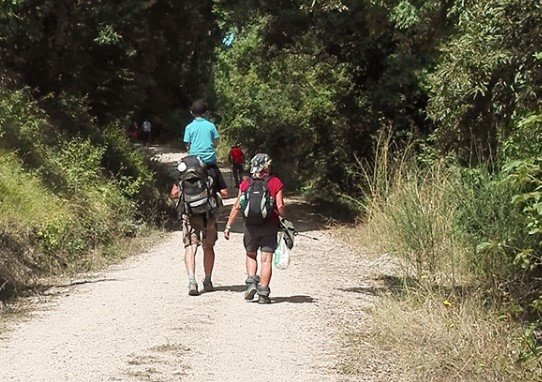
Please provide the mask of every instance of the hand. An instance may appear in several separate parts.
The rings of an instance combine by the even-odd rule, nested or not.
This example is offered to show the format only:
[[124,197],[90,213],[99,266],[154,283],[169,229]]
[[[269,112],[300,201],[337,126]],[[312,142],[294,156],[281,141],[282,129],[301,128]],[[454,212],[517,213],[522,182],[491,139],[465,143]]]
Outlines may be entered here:
[[226,227],[224,231],[224,238],[227,240],[229,240],[230,236],[230,233],[231,229],[227,227]]
[[175,184],[174,183],[170,191],[170,197],[175,199],[179,197],[180,192],[179,187]]

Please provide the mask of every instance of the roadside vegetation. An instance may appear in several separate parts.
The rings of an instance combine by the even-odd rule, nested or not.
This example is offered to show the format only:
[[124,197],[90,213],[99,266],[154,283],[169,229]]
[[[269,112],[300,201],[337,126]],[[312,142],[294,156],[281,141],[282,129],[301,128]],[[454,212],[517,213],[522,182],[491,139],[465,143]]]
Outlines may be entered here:
[[453,381],[539,381],[542,374],[542,308],[541,217],[542,158],[540,93],[542,88],[540,20],[542,12],[538,1],[501,0],[481,1],[350,1],[264,2],[258,9],[243,1],[216,6],[218,20],[229,28],[213,71],[217,101],[227,135],[255,150],[262,148],[283,164],[281,171],[294,176],[300,191],[317,198],[339,200],[361,209],[360,243],[375,251],[397,257],[403,271],[382,280],[390,294],[374,309],[375,324],[371,333],[352,333],[354,350],[345,370],[362,370],[367,354],[362,352],[370,336],[373,350],[387,348],[407,380]]
[[126,129],[148,117],[153,122],[153,142],[178,139],[191,101],[205,88],[209,56],[214,46],[215,36],[208,38],[208,28],[215,29],[209,3],[121,1],[100,3],[44,0],[36,1],[0,1],[0,299],[4,300],[25,293],[39,277],[96,268],[128,252],[137,239],[170,223],[171,206],[166,199],[170,180],[144,147],[127,138]]
[[[385,297],[378,302],[374,310],[374,323],[370,333],[359,333],[360,339],[369,338],[372,347],[383,346],[394,353],[399,369],[408,380],[452,381],[537,381],[542,377],[540,317],[541,264],[539,258],[541,239],[538,222],[532,215],[538,201],[533,191],[540,186],[537,180],[539,168],[531,166],[531,157],[518,158],[517,153],[505,159],[500,168],[490,173],[486,168],[466,169],[454,163],[427,161],[425,157],[406,151],[398,152],[390,146],[389,139],[381,138],[376,159],[367,175],[366,216],[360,228],[359,244],[374,253],[390,253],[399,259],[396,273],[377,277],[376,283],[382,285]],[[353,346],[368,357],[367,349],[353,341]],[[523,147],[529,147],[524,136],[517,136]],[[345,371],[355,366],[355,362],[346,364]],[[507,144],[514,147],[516,143],[512,138]]]
[[[136,236],[168,219],[167,186],[147,154],[125,138],[126,126],[150,116],[160,140],[178,142],[193,99],[207,98],[224,142],[220,152],[224,159],[229,143],[239,142],[249,157],[257,151],[267,151],[288,188],[326,204],[351,206],[362,216],[358,232],[364,245],[398,258],[403,272],[388,278],[390,295],[375,308],[374,346],[389,345],[409,380],[532,381],[541,379],[542,345],[542,51],[542,9],[538,0],[334,0],[138,1],[94,2],[12,0],[0,3],[0,293],[12,295],[38,275],[61,272],[77,264],[84,269],[117,253],[121,239]],[[352,356],[348,367],[354,371],[364,358]]]
[[70,135],[54,128],[44,112],[30,100],[28,92],[0,90],[0,235],[1,239],[0,268],[0,295],[7,297],[27,288],[36,277],[74,270],[89,270],[122,253],[126,238],[144,235],[166,219],[167,205],[156,178],[154,165],[146,154],[128,142],[122,131],[110,126],[99,136]]

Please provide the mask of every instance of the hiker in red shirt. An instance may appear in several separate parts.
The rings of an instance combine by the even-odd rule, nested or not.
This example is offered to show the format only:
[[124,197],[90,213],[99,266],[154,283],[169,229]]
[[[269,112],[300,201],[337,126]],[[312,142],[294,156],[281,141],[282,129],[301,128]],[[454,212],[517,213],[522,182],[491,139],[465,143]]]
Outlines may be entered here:
[[[269,168],[271,161],[267,154],[259,153],[252,158],[250,166],[250,178],[244,179],[240,185],[237,199],[229,215],[224,234],[225,239],[230,239],[231,226],[240,210],[244,216],[244,233],[243,240],[246,253],[246,269],[247,273],[245,299],[250,301],[258,293],[258,303],[267,304],[271,302],[269,285],[272,274],[272,263],[273,255],[277,247],[277,236],[279,224],[279,216],[285,217],[285,207],[283,197],[283,184],[281,180],[269,172]],[[261,269],[259,277],[258,270],[257,253],[259,249],[261,253]]]
[[239,143],[234,145],[233,144],[229,153],[229,161],[232,165],[232,171],[234,178],[235,183],[235,187],[238,188],[241,181],[241,175],[243,171],[244,154],[241,149]]

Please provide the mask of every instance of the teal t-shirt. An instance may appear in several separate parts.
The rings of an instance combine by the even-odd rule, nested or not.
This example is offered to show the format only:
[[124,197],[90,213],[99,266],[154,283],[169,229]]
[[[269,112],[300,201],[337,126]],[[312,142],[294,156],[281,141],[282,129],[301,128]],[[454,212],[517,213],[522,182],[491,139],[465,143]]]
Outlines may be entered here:
[[184,134],[184,142],[190,145],[188,154],[199,156],[202,161],[207,164],[215,164],[217,159],[214,146],[214,142],[219,138],[219,134],[214,124],[204,118],[196,117],[191,123],[186,126]]

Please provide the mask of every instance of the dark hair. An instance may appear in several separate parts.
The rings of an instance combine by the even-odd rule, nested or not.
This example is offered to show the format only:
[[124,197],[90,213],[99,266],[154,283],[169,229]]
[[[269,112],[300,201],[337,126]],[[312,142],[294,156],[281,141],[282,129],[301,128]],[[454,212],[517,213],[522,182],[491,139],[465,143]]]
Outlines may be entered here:
[[206,113],[208,109],[207,106],[206,102],[202,99],[197,99],[199,100],[194,101],[192,105],[190,110],[193,115],[202,115]]

